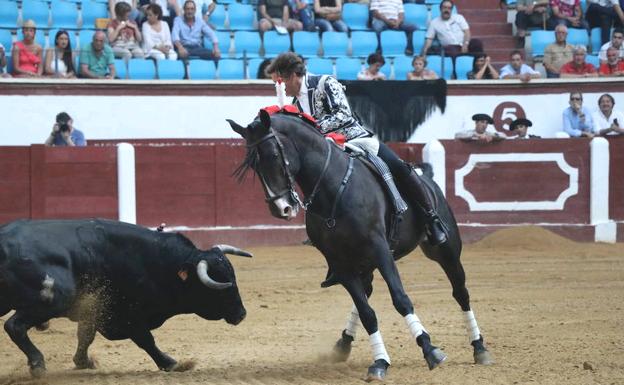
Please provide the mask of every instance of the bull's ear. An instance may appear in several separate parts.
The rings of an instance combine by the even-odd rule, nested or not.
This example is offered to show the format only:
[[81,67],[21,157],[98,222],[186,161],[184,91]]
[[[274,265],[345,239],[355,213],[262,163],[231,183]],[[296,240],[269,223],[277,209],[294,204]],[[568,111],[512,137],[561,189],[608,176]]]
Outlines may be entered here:
[[226,119],[229,124],[234,131],[244,138],[246,138],[247,130],[245,127],[241,126],[232,120],[228,119]]
[[261,109],[259,113],[260,120],[263,127],[267,132],[271,126],[271,120],[270,115],[266,110],[262,109]]

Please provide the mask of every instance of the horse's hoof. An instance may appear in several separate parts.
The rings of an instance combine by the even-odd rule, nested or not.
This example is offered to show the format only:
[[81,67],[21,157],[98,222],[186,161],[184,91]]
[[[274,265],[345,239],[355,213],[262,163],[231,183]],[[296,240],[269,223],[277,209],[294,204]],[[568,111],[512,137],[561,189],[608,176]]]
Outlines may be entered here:
[[429,353],[425,355],[425,358],[429,369],[432,370],[438,366],[447,359],[447,355],[438,348],[433,348]]
[[387,373],[387,369],[389,365],[385,360],[379,359],[374,362],[368,369],[366,380],[366,382],[377,381],[384,381]]
[[183,372],[191,370],[196,366],[196,362],[193,360],[184,360],[177,363],[169,370],[167,371],[179,372]]
[[352,347],[352,343],[354,339],[353,337],[349,335],[343,330],[341,338],[336,342],[333,348],[330,358],[332,362],[345,362],[348,358],[350,354]]
[[97,368],[97,360],[96,360],[91,357],[88,358],[84,360],[80,360],[74,359],[75,367],[76,370],[95,369]]
[[475,364],[486,365],[490,365],[494,364],[494,360],[492,358],[488,350],[482,350],[484,351],[476,352],[474,354],[474,360]]

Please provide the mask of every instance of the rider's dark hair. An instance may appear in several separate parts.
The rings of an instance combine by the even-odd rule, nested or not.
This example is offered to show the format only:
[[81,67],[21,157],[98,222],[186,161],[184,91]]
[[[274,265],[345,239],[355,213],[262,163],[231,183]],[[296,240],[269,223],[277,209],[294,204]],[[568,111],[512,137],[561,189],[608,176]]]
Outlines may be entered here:
[[294,74],[298,76],[303,76],[306,72],[305,65],[302,58],[295,53],[291,52],[287,52],[281,54],[272,61],[266,69],[266,73],[270,75],[275,73],[284,78],[287,78]]

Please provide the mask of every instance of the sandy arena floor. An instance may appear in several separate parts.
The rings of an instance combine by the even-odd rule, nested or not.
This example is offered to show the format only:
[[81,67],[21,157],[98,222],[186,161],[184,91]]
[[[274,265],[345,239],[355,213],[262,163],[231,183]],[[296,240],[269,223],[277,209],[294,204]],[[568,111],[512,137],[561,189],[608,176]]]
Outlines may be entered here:
[[[537,228],[527,228],[517,231],[502,231],[466,248],[463,257],[473,307],[487,345],[497,363],[488,367],[474,365],[460,309],[451,296],[450,286],[441,269],[418,251],[398,262],[403,282],[434,342],[448,354],[448,360],[439,368],[429,372],[418,345],[411,338],[400,315],[394,311],[385,285],[377,276],[372,300],[392,362],[386,384],[566,384],[624,384],[624,245],[577,244]],[[325,261],[315,248],[302,246],[250,249],[256,256],[252,260],[232,257],[249,317],[235,328],[222,322],[209,322],[194,316],[176,316],[154,333],[160,348],[179,360],[195,360],[196,368],[182,374],[159,372],[147,354],[128,341],[108,341],[98,335],[90,351],[99,363],[99,370],[73,371],[76,324],[63,319],[52,320],[50,330],[43,332],[31,331],[30,336],[47,358],[48,375],[42,379],[31,380],[25,358],[4,332],[0,331],[0,384],[151,384],[272,384],[362,384],[371,356],[365,332],[361,328],[348,363],[332,364],[322,360],[340,334],[351,306],[346,292],[340,286],[322,290],[319,285],[325,274]]]

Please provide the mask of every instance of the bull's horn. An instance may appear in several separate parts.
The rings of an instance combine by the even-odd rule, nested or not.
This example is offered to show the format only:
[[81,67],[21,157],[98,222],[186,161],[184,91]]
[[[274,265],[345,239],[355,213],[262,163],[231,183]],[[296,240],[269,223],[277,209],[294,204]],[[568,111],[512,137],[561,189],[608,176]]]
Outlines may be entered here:
[[218,244],[220,245],[214,245],[213,247],[217,248],[222,251],[221,252],[225,254],[227,253],[240,256],[252,258],[252,254],[248,252],[233,246],[222,244]]
[[208,264],[205,260],[201,260],[197,265],[197,273],[198,277],[203,284],[209,288],[214,289],[220,290],[228,288],[232,286],[232,282],[227,282],[223,283],[214,281],[208,274]]

